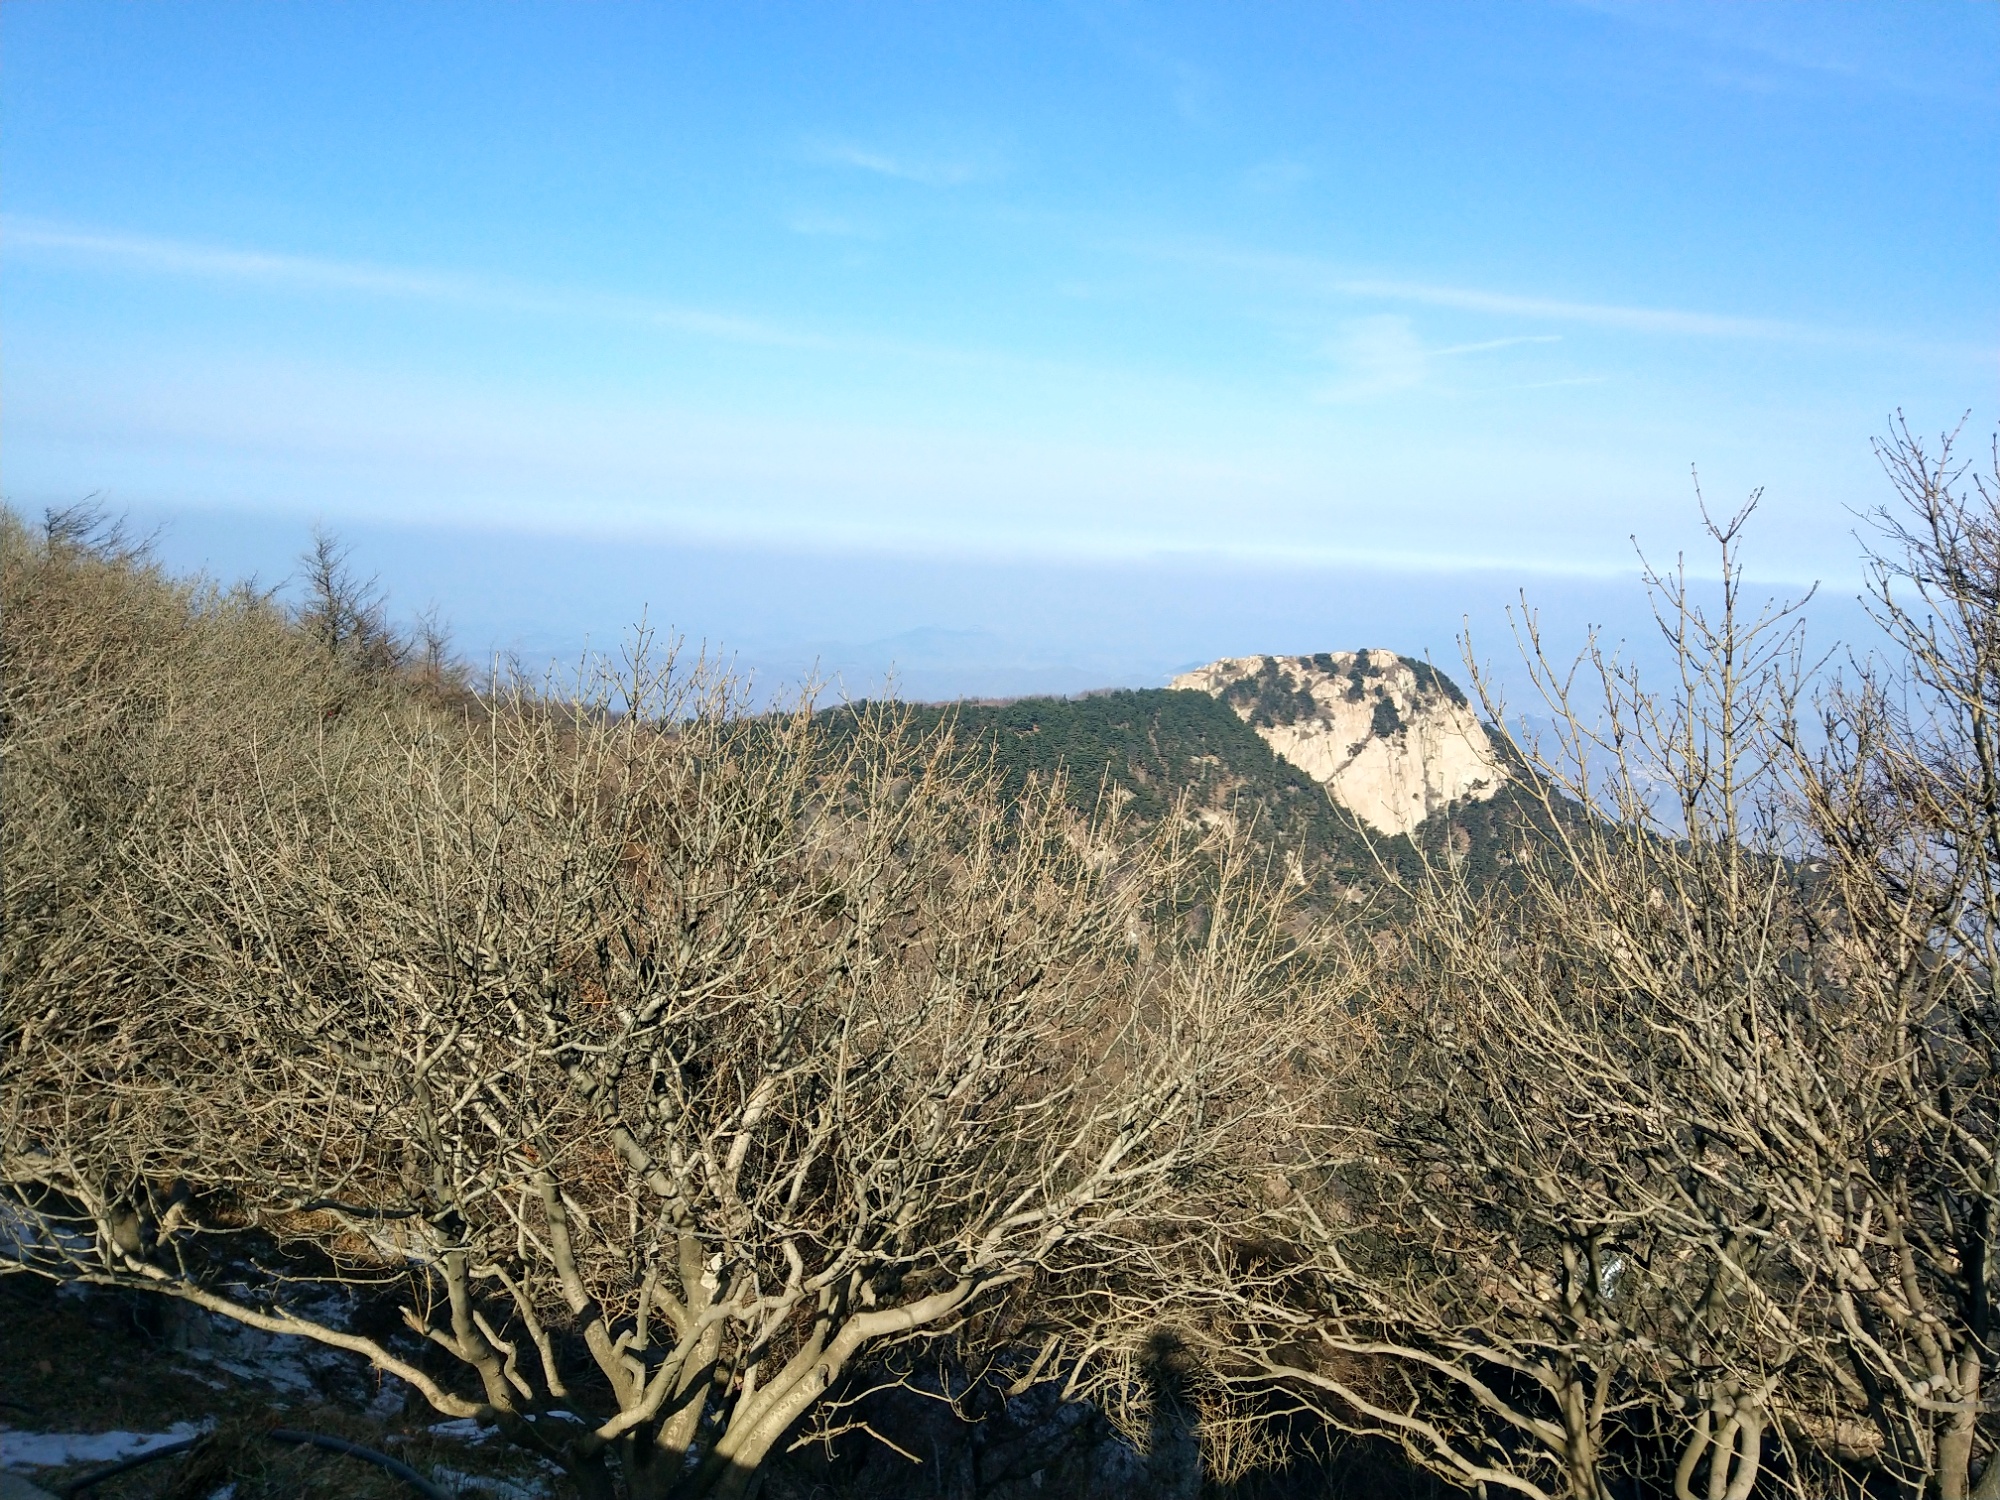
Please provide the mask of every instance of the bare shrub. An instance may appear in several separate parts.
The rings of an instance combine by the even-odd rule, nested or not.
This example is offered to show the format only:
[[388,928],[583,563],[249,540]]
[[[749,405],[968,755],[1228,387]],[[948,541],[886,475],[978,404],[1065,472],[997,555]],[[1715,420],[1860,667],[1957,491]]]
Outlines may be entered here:
[[1845,1106],[1849,1132],[1803,1136],[1769,1168],[1805,1230],[1799,1250],[1826,1284],[1822,1361],[1848,1427],[1867,1432],[1871,1464],[1906,1493],[2000,1498],[2000,1424],[1994,1419],[1996,1234],[2000,1224],[2000,784],[2000,453],[1983,474],[1955,457],[1952,436],[1929,448],[1900,423],[1878,449],[1899,501],[1879,512],[1870,601],[1888,643],[1886,660],[1868,660],[1817,704],[1817,735],[1798,740],[1798,779],[1816,858],[1825,860],[1830,916],[1824,965],[1862,1022],[1827,1042],[1826,1088]]
[[[1993,715],[2000,670],[2000,493],[1900,434],[1884,452],[1903,504],[1885,517],[1874,599],[1898,659],[1867,665],[1810,701],[1784,609],[1747,614],[1734,552],[1746,512],[1710,528],[1723,553],[1720,608],[1706,613],[1679,572],[1650,578],[1678,670],[1659,692],[1592,650],[1574,669],[1551,663],[1529,619],[1523,647],[1556,732],[1526,753],[1544,803],[1546,836],[1517,850],[1517,888],[1474,895],[1446,857],[1411,891],[1408,929],[1351,951],[1373,961],[1364,989],[1375,1045],[1293,1064],[1285,1082],[1316,1122],[1293,1149],[1238,1162],[1210,1187],[1206,1247],[1155,1264],[1160,1283],[1125,1307],[1133,1352],[1167,1319],[1199,1360],[1215,1421],[1228,1431],[1293,1410],[1400,1444],[1411,1460],[1468,1489],[1599,1500],[1626,1482],[1731,1500],[1765,1489],[1797,1494],[2000,1495],[2000,1439],[1990,1416],[1995,1171],[1995,874],[2000,824]],[[1277,1192],[1228,1191],[1274,1173]]]
[[[1782,958],[1799,922],[1790,868],[1758,834],[1757,799],[1771,795],[1768,713],[1785,657],[1784,615],[1741,619],[1732,522],[1716,527],[1728,579],[1719,620],[1709,622],[1678,577],[1658,578],[1666,626],[1684,642],[1685,695],[1661,700],[1599,657],[1587,706],[1529,638],[1530,662],[1556,716],[1556,743],[1528,749],[1546,830],[1517,849],[1518,886],[1477,895],[1449,861],[1408,890],[1409,925],[1391,938],[1352,938],[1373,1040],[1365,1049],[1334,1035],[1305,1043],[1321,1055],[1290,1071],[1310,1123],[1293,1150],[1265,1161],[1278,1189],[1215,1205],[1222,1229],[1201,1261],[1179,1267],[1179,1294],[1226,1429],[1275,1410],[1304,1409],[1351,1433],[1386,1439],[1454,1485],[1533,1496],[1599,1500],[1681,1409],[1728,1408],[1726,1439],[1706,1438],[1718,1497],[1747,1493],[1761,1463],[1769,1310],[1744,1296],[1737,1268],[1761,1249],[1759,1205],[1728,1172],[1730,1144],[1706,1122],[1734,1100],[1725,1040],[1746,1013],[1787,1005],[1798,986]],[[1655,805],[1660,785],[1682,793],[1670,809]],[[1565,798],[1598,814],[1576,818]]]
[[[327,656],[254,609],[213,660],[200,654],[206,607],[151,577],[124,583],[157,617],[116,627],[189,665],[214,700],[255,699],[262,715],[223,773],[204,766],[228,713],[160,740],[174,764],[133,770],[150,811],[104,845],[87,898],[51,897],[54,919],[7,949],[4,1180],[39,1216],[18,1263],[48,1276],[151,1289],[254,1326],[350,1349],[414,1385],[440,1413],[477,1416],[564,1466],[588,1495],[746,1494],[776,1444],[840,1427],[846,1377],[901,1345],[1018,1329],[996,1310],[1048,1281],[1104,1278],[1180,1192],[1183,1174],[1267,1108],[1271,1023],[1291,951],[1277,899],[1232,850],[1195,851],[1178,831],[1145,848],[1070,812],[1059,787],[1006,801],[979,768],[879,712],[836,732],[810,713],[747,717],[723,685],[636,650],[625,671],[561,700],[518,688],[456,715],[391,695],[324,714],[314,676]],[[53,720],[114,712],[139,691],[116,672],[102,689],[72,675],[9,706],[8,744],[88,783],[97,772],[67,744],[37,749]],[[415,1344],[354,1334],[313,1311],[309,1282],[362,1282],[397,1297]],[[10,889],[35,887],[48,803],[16,804],[9,784]],[[34,675],[50,645],[9,631],[8,652]],[[297,679],[248,668],[269,632]],[[1208,916],[1200,942],[1177,935],[1194,901]]]

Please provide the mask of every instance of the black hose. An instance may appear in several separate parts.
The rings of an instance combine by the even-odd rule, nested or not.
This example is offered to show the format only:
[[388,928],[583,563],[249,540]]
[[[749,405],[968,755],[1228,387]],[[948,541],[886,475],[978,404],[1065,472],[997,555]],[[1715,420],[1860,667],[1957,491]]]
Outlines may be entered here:
[[160,1459],[188,1451],[207,1439],[203,1436],[180,1440],[139,1454],[86,1473],[57,1488],[54,1493],[62,1500],[70,1500],[103,1482]]
[[[427,1500],[450,1500],[448,1493],[415,1469],[390,1456],[338,1437],[279,1428],[262,1434],[274,1442],[289,1445],[305,1445],[358,1458],[377,1466],[403,1481]],[[98,1485],[151,1462],[188,1451],[207,1439],[206,1435],[170,1443],[89,1472],[60,1486],[54,1493],[62,1500],[72,1500]]]
[[310,1445],[323,1450],[355,1457],[374,1464],[402,1480],[428,1500],[451,1500],[445,1491],[413,1468],[390,1456],[338,1437],[279,1428],[271,1430],[265,1435],[275,1442],[292,1445]]

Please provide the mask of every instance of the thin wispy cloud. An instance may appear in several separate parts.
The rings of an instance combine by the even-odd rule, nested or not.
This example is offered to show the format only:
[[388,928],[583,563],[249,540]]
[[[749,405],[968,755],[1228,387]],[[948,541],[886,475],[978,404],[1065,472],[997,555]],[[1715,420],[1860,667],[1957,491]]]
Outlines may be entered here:
[[1316,392],[1315,399],[1324,403],[1340,403],[1415,389],[1429,382],[1436,361],[1499,351],[1512,347],[1560,342],[1560,335],[1542,334],[1508,337],[1436,347],[1426,347],[1408,316],[1385,314],[1351,320],[1324,352],[1342,368],[1341,380]]
[[1409,318],[1399,315],[1379,315],[1350,321],[1327,352],[1342,366],[1343,379],[1315,393],[1318,401],[1331,403],[1349,401],[1414,389],[1423,383],[1428,370],[1428,356]]
[[[470,273],[409,268],[220,245],[0,215],[0,261],[34,260],[100,273],[178,277],[297,294],[339,294],[462,309],[473,312],[608,324],[783,351],[867,356],[942,369],[975,369],[1101,385],[1110,380],[1145,389],[1151,376],[1116,364],[1066,360],[996,348],[931,342],[845,330],[817,329],[650,298],[531,283]],[[792,222],[795,232],[867,236],[873,232],[862,221],[807,218]]]
[[1432,351],[1433,356],[1451,356],[1486,352],[1523,345],[1555,343],[1561,341],[1561,335],[1540,334],[1491,339],[1449,346]]
[[157,237],[80,229],[10,216],[0,223],[0,247],[9,253],[24,250],[50,252],[63,259],[91,259],[156,272],[413,298],[475,300],[493,292],[461,276],[427,273],[367,264],[199,244]]
[[1991,72],[1978,48],[1968,48],[1942,68],[1934,51],[1915,59],[1900,55],[1893,43],[1886,45],[1878,20],[1865,7],[1810,7],[1815,25],[1802,28],[1788,23],[1784,10],[1775,6],[1687,6],[1625,0],[1569,0],[1570,4],[1632,28],[1675,35],[1708,54],[1710,61],[1697,69],[1703,81],[1720,88],[1762,94],[1794,92],[1802,87],[1860,88],[1991,107],[1996,101]]
[[786,221],[786,228],[791,232],[805,237],[872,240],[880,237],[880,232],[872,225],[845,216],[803,211],[791,215]]
[[1209,118],[1214,87],[1210,73],[1200,66],[1150,47],[1135,47],[1134,52],[1141,62],[1156,73],[1164,82],[1176,113],[1191,124],[1206,124]]
[[0,250],[11,256],[24,251],[63,261],[92,263],[148,273],[257,284],[298,291],[328,291],[444,303],[521,313],[606,319],[741,343],[798,348],[834,347],[836,340],[767,322],[651,299],[539,288],[499,279],[461,273],[424,271],[309,256],[225,247],[151,236],[93,230],[10,217],[0,221]]
[[1215,270],[1252,274],[1266,282],[1282,282],[1303,293],[1346,300],[1355,299],[1419,305],[1671,336],[1807,342],[1849,341],[1859,337],[1786,320],[1639,305],[1594,302],[1403,278],[1358,276],[1313,257],[1252,250],[1211,243],[1152,241],[1119,243],[1116,247],[1145,257]]
[[1167,100],[1180,118],[1195,126],[1209,123],[1216,83],[1210,70],[1140,34],[1145,27],[1142,16],[1122,8],[1088,7],[1082,16],[1110,52],[1137,66],[1163,86]]
[[1746,317],[1678,309],[1586,302],[1402,280],[1331,278],[1327,286],[1345,296],[1405,302],[1502,315],[1557,320],[1626,331],[1715,338],[1794,340],[1827,336],[1820,330],[1778,319]]
[[1568,387],[1600,385],[1606,383],[1607,377],[1600,375],[1591,375],[1530,382],[1507,387],[1504,389],[1517,390],[1541,390]]
[[955,187],[999,175],[999,163],[968,156],[909,154],[888,151],[842,139],[818,138],[808,141],[804,149],[807,159],[819,164],[856,170],[887,178],[930,187]]

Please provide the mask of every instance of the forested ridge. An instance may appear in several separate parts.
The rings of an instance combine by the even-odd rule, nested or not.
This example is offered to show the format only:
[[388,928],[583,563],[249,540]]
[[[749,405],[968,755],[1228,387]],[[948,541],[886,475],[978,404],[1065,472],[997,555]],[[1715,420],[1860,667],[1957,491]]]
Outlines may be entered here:
[[[914,732],[945,731],[976,757],[990,756],[1006,787],[1018,793],[1033,778],[1065,777],[1070,802],[1086,813],[1108,795],[1120,815],[1148,828],[1178,809],[1228,813],[1243,821],[1253,842],[1275,860],[1294,856],[1317,901],[1346,894],[1384,896],[1395,882],[1417,878],[1425,856],[1453,855],[1478,886],[1506,876],[1520,840],[1542,837],[1548,816],[1541,800],[1512,784],[1485,802],[1462,801],[1427,820],[1412,837],[1371,832],[1306,772],[1282,758],[1225,699],[1187,689],[1120,689],[1067,698],[1037,697],[1002,703],[914,704],[906,708]],[[1502,756],[1517,777],[1530,773],[1503,735],[1494,735]],[[1464,696],[1452,681],[1425,664],[1414,663],[1448,695]],[[835,722],[866,707],[828,711]]]

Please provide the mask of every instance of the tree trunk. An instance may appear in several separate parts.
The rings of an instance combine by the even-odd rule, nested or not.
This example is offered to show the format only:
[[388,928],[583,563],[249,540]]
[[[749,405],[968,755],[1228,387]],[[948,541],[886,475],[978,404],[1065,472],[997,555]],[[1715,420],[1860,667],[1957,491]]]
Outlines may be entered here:
[[[1961,1357],[1958,1384],[1961,1409],[1953,1413],[1945,1430],[1938,1439],[1936,1484],[1940,1500],[1968,1500],[1971,1493],[1970,1466],[1974,1441],[1981,1380],[1980,1360],[1976,1351],[1969,1350]],[[1989,1477],[1995,1465],[1989,1460]]]
[[617,1500],[617,1488],[603,1452],[599,1451],[586,1457],[577,1457],[573,1453],[565,1456],[564,1467],[582,1500]]
[[1607,1500],[1599,1476],[1599,1448],[1590,1418],[1591,1403],[1590,1392],[1584,1382],[1572,1373],[1562,1386],[1561,1405],[1565,1439],[1562,1455],[1567,1500]]

